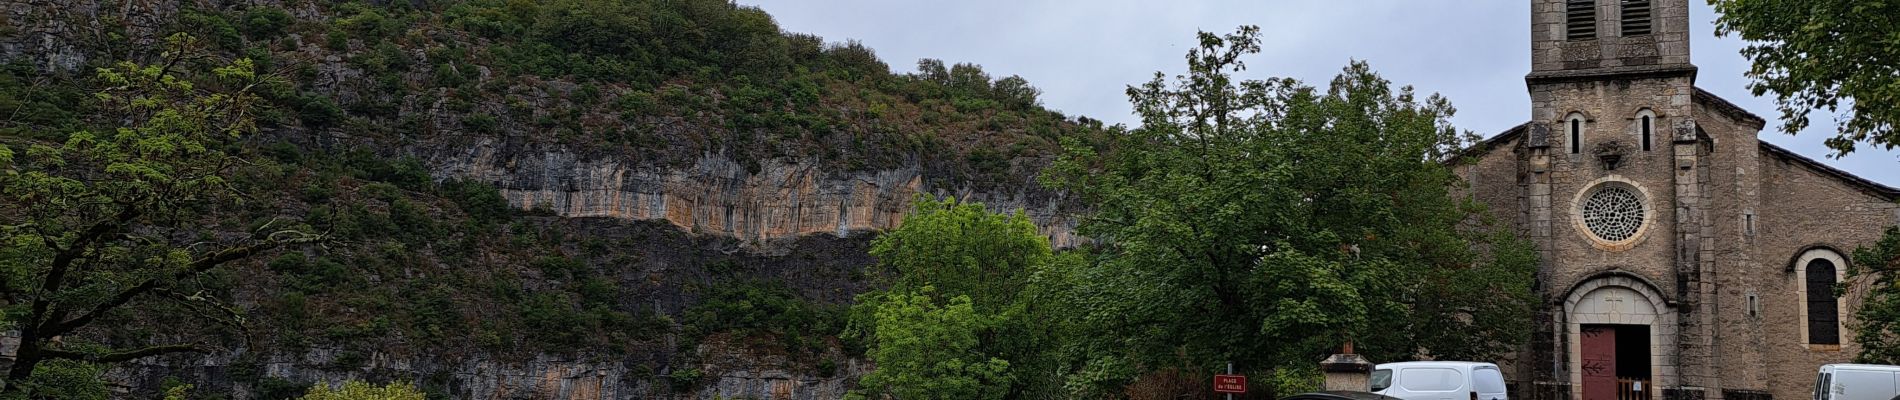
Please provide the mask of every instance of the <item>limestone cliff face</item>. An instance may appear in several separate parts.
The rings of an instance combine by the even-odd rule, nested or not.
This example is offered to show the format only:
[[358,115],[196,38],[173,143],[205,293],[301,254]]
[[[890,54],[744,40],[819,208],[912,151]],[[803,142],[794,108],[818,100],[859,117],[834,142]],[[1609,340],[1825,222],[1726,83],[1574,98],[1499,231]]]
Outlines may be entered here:
[[432,152],[427,161],[438,179],[469,179],[496,184],[511,204],[525,209],[544,208],[565,217],[609,217],[636,220],[663,220],[690,233],[731,236],[760,248],[802,235],[825,234],[847,237],[856,232],[887,230],[899,226],[918,193],[982,202],[997,212],[1025,212],[1057,248],[1076,245],[1075,224],[1059,195],[1033,188],[1021,188],[1005,193],[938,187],[917,168],[840,173],[827,172],[816,164],[784,159],[764,160],[756,173],[721,155],[704,155],[688,168],[655,167],[627,157],[584,156],[564,148],[511,144],[485,139],[464,148]]

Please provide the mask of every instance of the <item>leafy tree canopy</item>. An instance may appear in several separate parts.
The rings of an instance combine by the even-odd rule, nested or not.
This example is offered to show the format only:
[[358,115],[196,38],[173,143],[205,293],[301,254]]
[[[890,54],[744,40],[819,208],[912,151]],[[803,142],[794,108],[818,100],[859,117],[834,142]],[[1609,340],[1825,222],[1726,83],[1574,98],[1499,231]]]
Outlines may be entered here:
[[1859,323],[1852,327],[1856,330],[1855,342],[1861,344],[1861,353],[1857,355],[1856,362],[1881,364],[1900,364],[1900,273],[1900,238],[1900,227],[1890,227],[1881,240],[1870,246],[1861,247],[1855,251],[1849,272],[1852,278],[1872,279],[1872,283],[1864,301],[1854,313]]
[[1838,114],[1838,134],[1825,142],[1839,154],[1851,153],[1859,142],[1887,150],[1900,145],[1900,132],[1895,132],[1895,124],[1900,121],[1900,3],[1888,1],[1836,0],[1709,0],[1719,14],[1716,31],[1721,35],[1737,35],[1750,44],[1741,53],[1754,62],[1747,75],[1754,80],[1750,87],[1756,96],[1772,92],[1776,97],[1785,133],[1795,133],[1810,125],[1809,115],[1817,110]]
[[872,273],[890,289],[859,295],[853,321],[872,349],[867,353],[878,367],[860,383],[867,395],[890,394],[903,398],[1049,398],[1059,384],[1051,350],[1062,345],[1049,321],[1058,310],[1047,306],[1038,278],[1075,264],[1077,258],[1052,252],[1049,242],[1024,215],[991,213],[982,204],[919,197],[900,228],[882,235],[873,243],[872,254],[880,260]]
[[26,142],[24,155],[0,150],[0,225],[0,298],[4,298],[4,324],[19,331],[21,345],[7,379],[10,394],[19,394],[43,361],[61,360],[108,364],[168,353],[204,351],[199,343],[156,344],[143,347],[117,348],[60,337],[83,337],[86,329],[128,310],[211,321],[213,326],[243,326],[243,315],[220,301],[210,275],[218,268],[286,244],[313,241],[319,237],[278,217],[254,222],[221,219],[247,207],[246,191],[226,178],[244,160],[229,147],[238,136],[255,131],[253,112],[259,99],[248,91],[264,79],[247,59],[210,65],[195,37],[174,35],[159,64],[123,63],[97,71],[106,89],[96,94],[102,110],[101,120],[119,127],[107,132],[74,132],[62,143]]
[[333,388],[329,385],[319,384],[311,388],[309,392],[299,399],[303,400],[422,400],[427,398],[424,393],[405,383],[392,383],[379,387],[364,382],[351,380]]
[[863,378],[859,385],[873,397],[883,394],[906,399],[1001,399],[1008,391],[1009,361],[989,356],[982,350],[978,339],[995,324],[995,318],[978,314],[969,296],[956,296],[944,301],[937,299],[934,287],[926,286],[915,290],[890,293],[884,297],[876,309],[876,331],[871,335],[874,348],[869,354],[879,367]]
[[1065,355],[1071,362],[1067,389],[1080,394],[1113,389],[1144,372],[1167,368],[1212,371],[1230,360],[1244,370],[1264,373],[1279,368],[1308,368],[1349,339],[1361,353],[1381,362],[1427,356],[1482,360],[1502,354],[1528,334],[1535,258],[1529,246],[1488,223],[1481,208],[1456,194],[1462,183],[1447,165],[1453,153],[1476,141],[1474,135],[1454,129],[1446,122],[1455,110],[1441,96],[1417,96],[1410,87],[1395,88],[1360,61],[1350,65],[1324,89],[1289,79],[1241,80],[1233,75],[1244,70],[1243,56],[1259,51],[1258,28],[1246,26],[1229,35],[1200,34],[1200,45],[1187,54],[1188,72],[1169,81],[1161,74],[1127,92],[1143,126],[1114,132],[1116,143],[1103,152],[1071,141],[1068,152],[1044,176],[1050,185],[1077,193],[1095,209],[1081,227],[1084,235],[1105,241],[1101,262],[1070,270],[1057,298],[1068,303],[1063,335],[1079,341]]

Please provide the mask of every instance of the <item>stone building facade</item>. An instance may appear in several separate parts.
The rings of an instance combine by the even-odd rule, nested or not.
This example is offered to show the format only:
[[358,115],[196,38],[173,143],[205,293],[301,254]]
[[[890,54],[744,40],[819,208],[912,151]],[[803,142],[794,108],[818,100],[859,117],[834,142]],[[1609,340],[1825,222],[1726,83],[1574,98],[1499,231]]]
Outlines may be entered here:
[[1695,86],[1696,69],[1690,61],[1689,0],[1532,0],[1532,69],[1526,80],[1533,104],[1531,121],[1491,138],[1464,154],[1456,168],[1471,186],[1469,194],[1534,242],[1542,258],[1536,287],[1544,301],[1532,342],[1507,365],[1515,397],[1530,399],[1808,399],[1818,365],[1849,361],[1858,350],[1848,329],[1860,292],[1850,280],[1845,296],[1835,297],[1831,288],[1845,279],[1851,250],[1877,240],[1885,228],[1900,222],[1900,190],[1874,183],[1758,140],[1765,120]]

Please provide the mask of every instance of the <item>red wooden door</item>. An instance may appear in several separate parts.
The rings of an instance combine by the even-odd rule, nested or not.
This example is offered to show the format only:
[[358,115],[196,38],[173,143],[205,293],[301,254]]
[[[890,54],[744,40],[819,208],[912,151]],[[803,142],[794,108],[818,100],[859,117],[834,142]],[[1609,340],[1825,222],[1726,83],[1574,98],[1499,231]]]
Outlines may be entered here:
[[1581,365],[1583,392],[1582,400],[1617,400],[1617,379],[1615,371],[1616,361],[1616,339],[1615,330],[1608,327],[1598,326],[1586,326],[1581,329]]

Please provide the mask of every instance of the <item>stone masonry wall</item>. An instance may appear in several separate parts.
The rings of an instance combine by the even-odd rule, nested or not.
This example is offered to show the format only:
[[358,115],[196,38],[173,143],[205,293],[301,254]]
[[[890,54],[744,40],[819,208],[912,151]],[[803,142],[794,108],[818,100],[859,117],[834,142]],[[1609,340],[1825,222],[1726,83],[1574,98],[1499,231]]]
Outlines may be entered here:
[[[1552,125],[1550,144],[1550,254],[1546,254],[1554,268],[1545,284],[1549,296],[1559,296],[1587,276],[1610,269],[1628,270],[1651,280],[1667,291],[1674,287],[1675,223],[1674,159],[1664,129],[1656,129],[1651,151],[1642,151],[1638,145],[1639,135],[1631,121],[1639,110],[1651,107],[1658,115],[1655,128],[1667,127],[1688,115],[1686,84],[1681,78],[1562,83],[1537,87],[1531,93],[1537,118]],[[1605,178],[1623,181],[1642,190],[1652,214],[1640,241],[1618,252],[1600,249],[1575,215],[1581,196]],[[1609,141],[1622,142],[1629,150],[1615,170],[1610,170],[1592,153],[1596,146]],[[1586,116],[1579,153],[1571,153],[1562,118],[1576,111]],[[1665,293],[1673,299],[1678,294]]]
[[1621,26],[1619,1],[1597,1],[1598,37],[1592,40],[1568,41],[1566,35],[1566,0],[1537,0],[1532,3],[1531,34],[1534,72],[1600,68],[1623,68],[1656,65],[1689,64],[1689,46],[1688,5],[1686,1],[1654,1],[1652,6],[1653,34],[1625,37],[1620,35]]
[[[1821,364],[1847,362],[1859,351],[1851,333],[1853,308],[1859,304],[1867,282],[1848,281],[1850,289],[1840,302],[1844,324],[1841,347],[1811,349],[1802,342],[1801,308],[1804,300],[1796,293],[1803,280],[1792,271],[1790,261],[1809,246],[1825,246],[1840,252],[1844,259],[1856,248],[1878,240],[1884,229],[1897,223],[1895,202],[1869,194],[1838,179],[1779,156],[1762,155],[1757,164],[1761,198],[1752,246],[1755,257],[1747,262],[1724,263],[1731,271],[1721,282],[1724,303],[1734,305],[1723,309],[1720,331],[1725,333],[1724,352],[1736,358],[1726,360],[1725,387],[1766,390],[1778,399],[1807,399],[1816,370]],[[1745,296],[1752,291],[1759,296],[1761,315],[1751,318],[1746,313]]]

